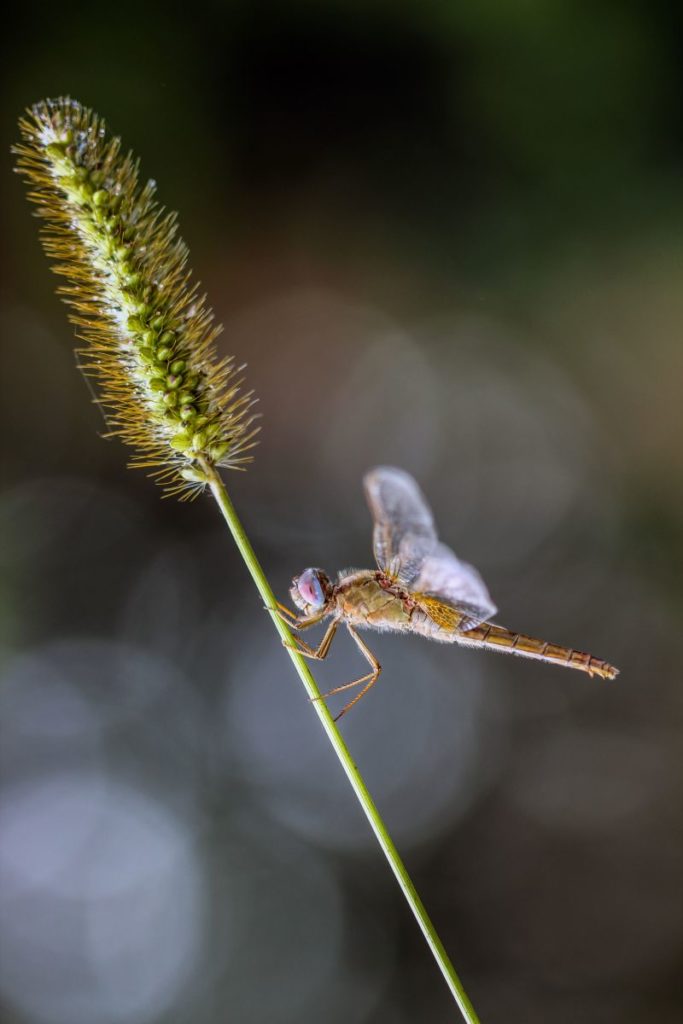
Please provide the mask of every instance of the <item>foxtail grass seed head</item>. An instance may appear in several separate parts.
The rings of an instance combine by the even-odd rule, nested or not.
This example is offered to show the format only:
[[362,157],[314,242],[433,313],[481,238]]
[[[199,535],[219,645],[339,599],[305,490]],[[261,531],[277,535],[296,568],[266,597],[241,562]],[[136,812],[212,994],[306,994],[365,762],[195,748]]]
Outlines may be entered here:
[[221,328],[213,324],[213,315],[187,267],[188,249],[178,234],[176,215],[165,211],[155,200],[155,182],[138,183],[138,164],[130,154],[122,155],[120,138],[107,136],[104,123],[95,113],[67,97],[38,103],[19,121],[23,143],[14,147],[18,170],[28,182],[30,199],[45,222],[41,234],[46,254],[57,261],[53,269],[68,281],[57,289],[71,308],[70,317],[84,346],[77,350],[82,371],[94,378],[111,433],[135,449],[130,465],[148,469],[168,493],[190,498],[203,489],[207,466],[238,468],[250,460],[256,431],[252,394],[239,391],[242,384],[232,357],[217,360],[215,342]]

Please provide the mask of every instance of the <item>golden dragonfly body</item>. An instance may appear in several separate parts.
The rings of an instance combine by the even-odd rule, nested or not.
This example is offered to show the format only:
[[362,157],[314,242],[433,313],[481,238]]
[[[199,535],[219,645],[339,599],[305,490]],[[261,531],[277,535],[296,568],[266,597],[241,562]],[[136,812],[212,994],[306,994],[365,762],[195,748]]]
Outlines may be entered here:
[[614,678],[619,670],[590,654],[550,643],[506,629],[489,621],[497,610],[477,570],[458,559],[452,551],[438,541],[431,512],[415,480],[405,472],[391,467],[378,467],[364,477],[365,492],[374,521],[373,546],[378,569],[342,572],[334,584],[320,568],[309,568],[293,580],[290,595],[302,616],[280,607],[298,632],[331,617],[331,621],[318,647],[314,649],[297,636],[296,649],[306,657],[325,659],[339,624],[343,621],[372,669],[365,675],[329,692],[326,696],[358,686],[363,689],[343,708],[337,719],[358,701],[377,680],[382,667],[357,633],[358,628],[414,633],[438,641],[504,652],[576,669],[605,678]]

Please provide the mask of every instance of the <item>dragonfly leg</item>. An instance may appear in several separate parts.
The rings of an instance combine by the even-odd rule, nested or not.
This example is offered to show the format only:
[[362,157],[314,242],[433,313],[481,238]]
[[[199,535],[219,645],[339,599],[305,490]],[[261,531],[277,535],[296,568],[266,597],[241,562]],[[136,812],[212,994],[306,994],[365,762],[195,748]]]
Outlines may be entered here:
[[334,720],[337,721],[367,693],[377,680],[381,671],[381,665],[354,629],[347,624],[348,630],[359,649],[371,666],[372,671],[357,679],[350,682],[334,688],[315,700],[322,699],[354,687],[363,686],[360,692],[336,715]]
[[320,622],[325,616],[328,613],[324,610],[308,617],[300,617],[294,613],[284,605],[277,601],[277,607],[273,608],[268,606],[264,606],[267,610],[276,614],[290,629],[301,630],[306,629]]
[[289,623],[294,622],[298,619],[298,615],[278,600],[276,598],[276,607],[272,608],[268,606],[265,606],[267,610],[272,611],[279,615],[283,620]]
[[295,651],[303,656],[316,660],[321,660],[325,659],[329,651],[330,646],[338,627],[338,619],[333,619],[326,631],[317,648],[313,648],[299,637],[294,637],[295,644],[284,643],[284,646]]

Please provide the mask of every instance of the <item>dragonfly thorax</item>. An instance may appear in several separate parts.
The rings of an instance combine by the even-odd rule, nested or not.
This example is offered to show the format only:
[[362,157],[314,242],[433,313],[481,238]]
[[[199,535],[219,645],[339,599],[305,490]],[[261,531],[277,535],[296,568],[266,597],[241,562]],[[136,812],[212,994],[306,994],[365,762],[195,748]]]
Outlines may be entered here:
[[290,590],[290,596],[296,607],[307,614],[321,611],[329,601],[333,591],[333,585],[324,571],[319,568],[308,568],[299,576],[294,578]]

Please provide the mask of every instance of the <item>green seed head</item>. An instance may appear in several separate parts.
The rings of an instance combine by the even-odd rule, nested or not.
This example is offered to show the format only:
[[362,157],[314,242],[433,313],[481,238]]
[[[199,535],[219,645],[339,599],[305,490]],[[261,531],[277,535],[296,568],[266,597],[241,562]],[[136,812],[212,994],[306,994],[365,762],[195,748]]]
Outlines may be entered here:
[[154,185],[139,185],[137,164],[131,155],[122,155],[120,140],[107,136],[103,122],[93,112],[66,98],[37,103],[20,122],[22,143],[15,147],[18,168],[31,187],[30,197],[46,222],[45,245],[70,285],[67,293],[84,347],[79,352],[84,370],[102,387],[102,405],[112,417],[112,431],[137,450],[131,464],[155,468],[154,474],[168,491],[192,497],[206,481],[196,463],[238,466],[250,460],[255,432],[249,396],[239,397],[232,362],[216,360],[215,342],[218,331],[212,325],[212,316],[186,272],[187,250],[178,236],[175,218],[164,216],[154,197]]

